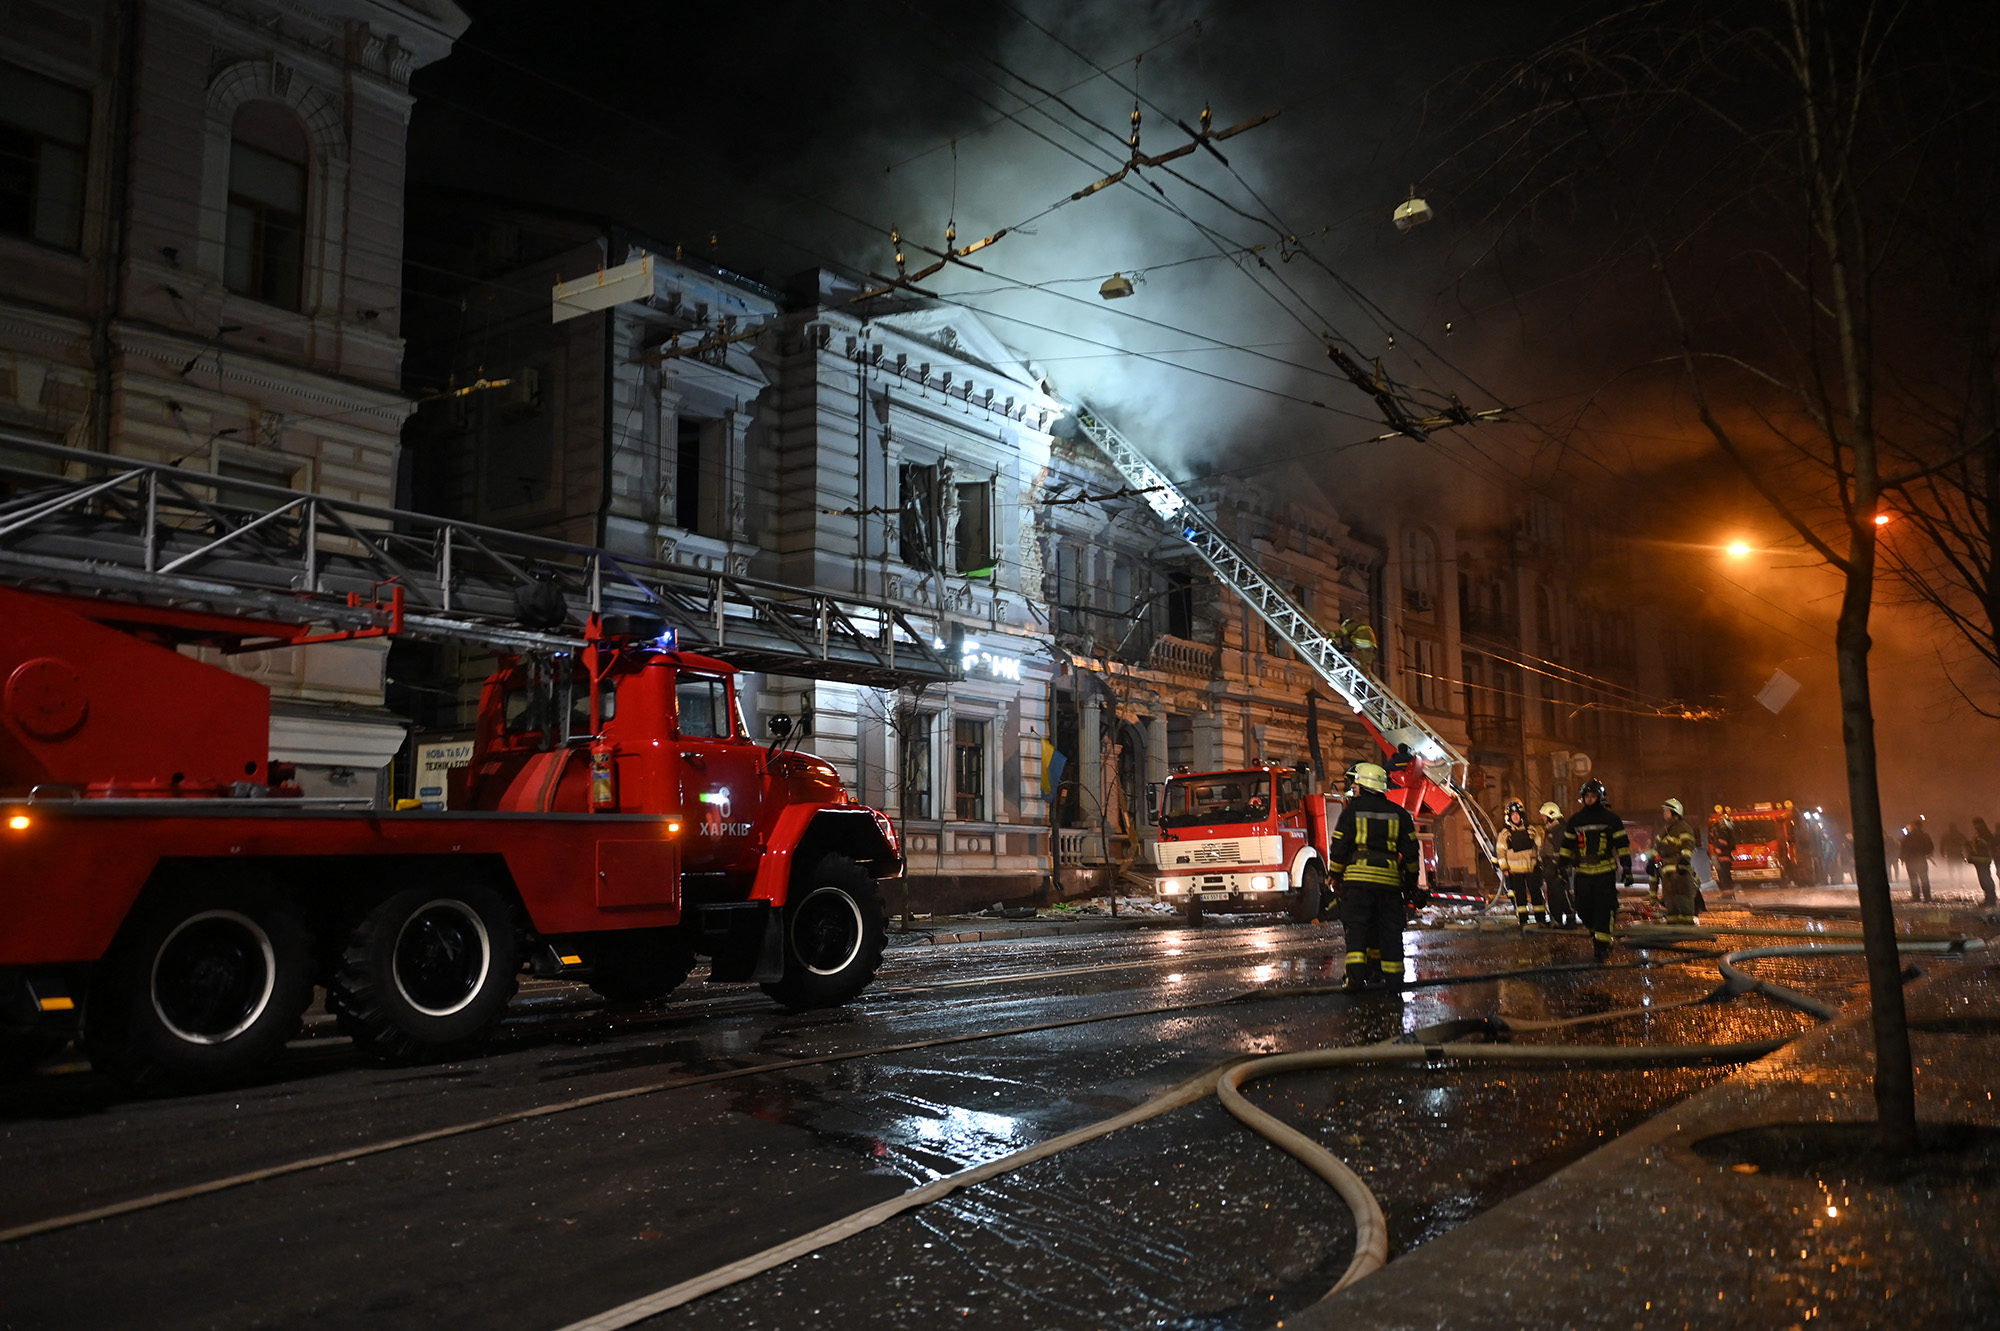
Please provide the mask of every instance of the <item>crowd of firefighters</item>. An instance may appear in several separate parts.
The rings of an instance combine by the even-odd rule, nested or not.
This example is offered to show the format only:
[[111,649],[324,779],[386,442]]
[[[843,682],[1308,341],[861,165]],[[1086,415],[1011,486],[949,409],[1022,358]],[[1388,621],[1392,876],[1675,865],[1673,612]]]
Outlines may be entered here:
[[[1609,806],[1605,784],[1593,778],[1581,785],[1578,808],[1567,815],[1553,801],[1540,806],[1538,826],[1518,799],[1507,804],[1498,845],[1499,868],[1521,924],[1590,931],[1596,959],[1605,960],[1613,943],[1619,886],[1633,886],[1632,848],[1624,822]],[[1374,763],[1361,763],[1349,775],[1351,793],[1328,840],[1328,892],[1338,903],[1346,941],[1346,986],[1353,991],[1400,985],[1403,973],[1402,937],[1409,908],[1423,904],[1418,830],[1410,811],[1389,798],[1390,771]],[[1668,923],[1694,923],[1703,903],[1694,863],[1697,836],[1678,799],[1664,801],[1648,868],[1651,902]],[[1717,855],[1719,886],[1727,887],[1728,848]]]
[[1961,861],[1971,867],[1981,889],[1983,905],[1990,907],[2000,905],[2000,895],[1996,895],[1994,864],[1996,849],[2000,849],[1985,819],[1976,817],[1971,820],[1972,831],[1969,836],[1951,822],[1940,837],[1933,841],[1925,817],[1919,814],[1914,822],[1902,830],[1900,837],[1890,837],[1908,882],[1911,901],[1932,901],[1931,862],[1934,857],[1948,864]]

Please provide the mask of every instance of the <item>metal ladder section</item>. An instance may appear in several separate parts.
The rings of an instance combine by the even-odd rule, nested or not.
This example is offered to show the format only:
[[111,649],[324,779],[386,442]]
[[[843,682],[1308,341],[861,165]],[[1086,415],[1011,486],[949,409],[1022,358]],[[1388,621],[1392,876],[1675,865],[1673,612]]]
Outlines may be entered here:
[[1354,710],[1391,750],[1402,743],[1426,763],[1426,775],[1452,795],[1464,812],[1478,847],[1490,862],[1498,862],[1495,830],[1466,790],[1470,763],[1415,711],[1347,656],[1309,614],[1171,480],[1118,430],[1083,406],[1073,412],[1083,432],[1105,455],[1128,486],[1137,491],[1162,523],[1181,535],[1224,584],[1234,590]]
[[[22,588],[203,610],[282,625],[329,625],[336,631],[385,631],[392,586],[404,598],[397,636],[511,653],[576,650],[588,613],[624,611],[657,615],[677,631],[679,646],[753,669],[885,687],[947,682],[960,676],[944,624],[913,620],[895,604],[691,568],[542,537],[56,445],[0,431],[0,583]],[[516,594],[540,582],[562,592],[562,615],[524,626]]]

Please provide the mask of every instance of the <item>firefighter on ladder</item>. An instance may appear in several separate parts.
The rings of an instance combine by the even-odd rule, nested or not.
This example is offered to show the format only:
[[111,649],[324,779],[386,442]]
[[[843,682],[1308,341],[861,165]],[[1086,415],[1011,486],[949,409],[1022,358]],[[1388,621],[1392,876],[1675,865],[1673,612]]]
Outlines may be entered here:
[[1416,891],[1419,868],[1419,842],[1412,814],[1387,798],[1388,775],[1380,765],[1362,762],[1352,772],[1357,792],[1344,808],[1328,842],[1328,874],[1341,900],[1341,915],[1346,943],[1346,988],[1351,991],[1401,985],[1403,977],[1403,932],[1405,924],[1405,895]]
[[1649,869],[1653,894],[1662,897],[1667,923],[1694,923],[1698,910],[1697,886],[1693,866],[1696,834],[1684,818],[1681,801],[1671,798],[1663,802],[1661,810],[1664,825],[1654,839],[1654,852]]
[[1570,876],[1571,891],[1580,917],[1592,934],[1595,958],[1600,962],[1608,956],[1614,937],[1612,930],[1617,907],[1617,889],[1620,878],[1627,888],[1632,884],[1630,841],[1621,818],[1606,805],[1605,785],[1594,778],[1586,781],[1579,792],[1580,808],[1567,820],[1561,853],[1562,866]]
[[1541,870],[1541,836],[1528,822],[1524,803],[1514,799],[1505,806],[1499,848],[1500,869],[1514,904],[1518,923],[1524,927],[1533,914],[1538,924],[1547,925],[1550,919],[1543,898],[1543,878]]

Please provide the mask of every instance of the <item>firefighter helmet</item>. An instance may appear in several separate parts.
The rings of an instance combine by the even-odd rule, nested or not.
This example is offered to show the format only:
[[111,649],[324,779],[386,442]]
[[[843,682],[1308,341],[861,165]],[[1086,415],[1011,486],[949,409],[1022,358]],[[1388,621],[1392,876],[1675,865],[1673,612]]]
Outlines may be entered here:
[[1524,803],[1518,799],[1507,801],[1503,811],[1503,821],[1511,821],[1514,815],[1519,814],[1524,826],[1526,822],[1526,809]]
[[1680,817],[1684,815],[1684,809],[1681,801],[1675,798],[1669,798],[1663,801],[1662,807],[1671,810],[1675,817]]
[[1377,764],[1364,762],[1356,765],[1352,771],[1352,779],[1357,786],[1380,793],[1386,792],[1388,785],[1388,777],[1386,771]]
[[1590,796],[1595,795],[1599,803],[1605,803],[1608,798],[1608,791],[1603,782],[1595,778],[1591,778],[1583,783],[1579,792],[1579,801],[1587,800]]
[[1556,803],[1551,801],[1543,803],[1538,812],[1541,816],[1550,821],[1559,820],[1562,816],[1562,811]]

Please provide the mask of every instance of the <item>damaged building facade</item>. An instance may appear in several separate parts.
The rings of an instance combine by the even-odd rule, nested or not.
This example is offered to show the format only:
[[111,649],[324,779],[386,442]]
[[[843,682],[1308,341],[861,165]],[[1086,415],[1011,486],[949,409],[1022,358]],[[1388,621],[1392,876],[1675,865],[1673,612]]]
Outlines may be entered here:
[[[962,644],[962,680],[899,691],[763,671],[745,678],[746,722],[757,735],[780,713],[804,720],[807,747],[833,763],[858,797],[896,817],[905,838],[911,908],[924,911],[1109,892],[1150,864],[1146,790],[1178,766],[1317,765],[1330,781],[1377,750],[1346,707],[1132,495],[1087,441],[1060,437],[1061,388],[962,307],[857,303],[854,284],[817,270],[780,289],[701,263],[623,227],[446,194],[425,200],[412,254],[472,256],[471,282],[426,293],[412,336],[412,394],[504,377],[508,388],[434,401],[407,430],[407,502],[424,510],[740,577],[887,601]],[[1568,647],[1518,604],[1576,603],[1516,559],[1510,591],[1489,606],[1480,538],[1420,512],[1371,511],[1377,530],[1352,529],[1311,475],[1297,469],[1191,481],[1190,493],[1325,625],[1351,618],[1378,626],[1385,679],[1476,760],[1482,802],[1555,791],[1551,765],[1583,747],[1561,697],[1523,669],[1523,645],[1560,660]],[[552,286],[645,255],[653,256],[649,292],[600,312],[552,322]],[[464,723],[485,660],[432,663],[445,688],[418,709],[433,734]],[[1463,874],[1475,861],[1470,839],[1454,818],[1441,840],[1446,865]]]

